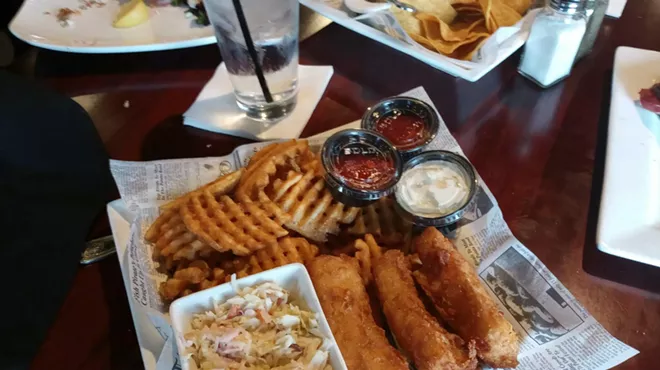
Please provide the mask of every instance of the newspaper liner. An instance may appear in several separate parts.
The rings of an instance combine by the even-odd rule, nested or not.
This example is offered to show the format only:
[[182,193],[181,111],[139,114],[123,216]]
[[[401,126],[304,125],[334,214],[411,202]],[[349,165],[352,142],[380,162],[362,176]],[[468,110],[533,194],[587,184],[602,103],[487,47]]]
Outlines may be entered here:
[[[497,202],[484,182],[480,178],[480,188],[473,205],[459,222],[454,244],[463,255],[473,262],[483,283],[521,339],[518,370],[580,369],[585,370],[608,369],[635,355],[639,352],[611,336],[536,257],[514,237],[505,222]],[[125,281],[145,366],[150,369],[181,369],[166,308],[158,295],[158,286],[166,277],[157,272],[151,256],[151,248],[143,239],[147,227],[156,219],[160,205],[188,191],[247,164],[250,157],[268,143],[257,143],[238,147],[233,153],[225,157],[169,160],[146,162],[111,161],[111,169],[123,201],[134,216],[128,245],[117,245],[120,264]],[[435,140],[429,145],[428,150],[438,149],[449,150],[463,155],[462,151],[441,118],[439,132]],[[319,147],[326,137],[339,129],[359,126],[358,121],[309,139],[312,147]],[[419,87],[401,95],[415,97],[433,105],[423,88]],[[147,351],[158,360],[155,366],[144,357]]]

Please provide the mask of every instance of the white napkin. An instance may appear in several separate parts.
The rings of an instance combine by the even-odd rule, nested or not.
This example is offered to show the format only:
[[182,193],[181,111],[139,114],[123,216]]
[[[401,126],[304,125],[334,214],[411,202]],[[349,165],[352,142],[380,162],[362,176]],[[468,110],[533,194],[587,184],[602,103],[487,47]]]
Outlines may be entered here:
[[606,11],[606,15],[612,17],[616,18],[620,18],[623,12],[627,0],[609,0],[609,2],[608,7]]
[[323,94],[334,71],[332,66],[299,66],[299,88],[297,104],[292,113],[283,119],[275,122],[263,122],[250,119],[240,110],[236,104],[232,86],[224,62],[217,69],[214,75],[202,90],[193,104],[184,114],[184,124],[205,130],[257,140],[269,140],[298,138]]

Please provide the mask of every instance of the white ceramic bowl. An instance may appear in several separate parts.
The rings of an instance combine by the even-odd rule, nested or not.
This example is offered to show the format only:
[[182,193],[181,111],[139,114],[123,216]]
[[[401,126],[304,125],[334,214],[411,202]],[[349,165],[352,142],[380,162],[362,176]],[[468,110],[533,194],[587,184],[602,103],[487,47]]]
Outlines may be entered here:
[[[300,303],[303,308],[319,313],[319,323],[320,329],[334,344],[329,353],[330,363],[334,370],[347,370],[346,366],[326,319],[308,273],[304,266],[298,262],[262,272],[254,275],[239,279],[235,281],[240,289],[269,281],[276,283],[288,291],[292,299]],[[222,302],[236,295],[229,282],[212,288],[195,293],[176,300],[170,306],[170,315],[183,370],[193,370],[197,367],[189,361],[183,361],[182,351],[184,347],[183,334],[191,330],[192,315],[213,309],[213,302]]]

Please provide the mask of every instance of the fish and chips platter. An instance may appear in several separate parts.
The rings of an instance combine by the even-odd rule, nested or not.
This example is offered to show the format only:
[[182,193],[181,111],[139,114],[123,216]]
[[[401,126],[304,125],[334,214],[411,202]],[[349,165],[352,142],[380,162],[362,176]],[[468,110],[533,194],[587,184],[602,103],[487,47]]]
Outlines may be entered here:
[[[478,368],[555,369],[610,369],[638,352],[610,335],[536,257],[512,235],[490,190],[475,172],[475,188],[451,231],[409,223],[397,206],[399,190],[362,206],[340,203],[326,183],[327,169],[320,153],[337,133],[357,131],[361,123],[355,122],[307,139],[241,145],[228,156],[139,162],[111,161],[111,169],[122,197],[107,206],[145,369],[217,368],[236,369],[341,369],[345,364],[348,369],[474,369]],[[449,153],[469,163],[440,116],[436,134],[423,152]],[[314,285],[304,289],[306,305],[299,306],[294,290],[272,272],[290,265]],[[422,87],[401,94],[426,103],[437,111]],[[180,307],[186,307],[187,317],[181,322]],[[338,348],[343,360],[332,359]],[[376,167],[377,160],[362,162]],[[346,153],[357,147],[345,146]]]
[[356,13],[350,9],[357,9],[352,3],[370,3],[362,0],[300,0],[300,3],[341,25],[351,30],[409,55],[439,70],[472,82],[477,81],[516,51],[525,43],[533,20],[537,10],[530,9],[533,3],[529,0],[410,0],[403,3],[413,6],[416,10],[415,14],[392,5],[388,7],[375,2],[362,13]]

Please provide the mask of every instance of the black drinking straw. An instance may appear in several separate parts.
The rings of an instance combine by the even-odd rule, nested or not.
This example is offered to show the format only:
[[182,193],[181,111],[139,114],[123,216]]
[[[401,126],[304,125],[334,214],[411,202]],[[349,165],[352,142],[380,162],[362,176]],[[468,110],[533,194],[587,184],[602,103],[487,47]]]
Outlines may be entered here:
[[258,56],[251,36],[240,0],[233,0],[233,3],[242,32],[245,40],[248,51],[255,67],[255,71],[263,93],[267,103],[272,103],[273,99],[269,89],[261,66],[258,60]]

